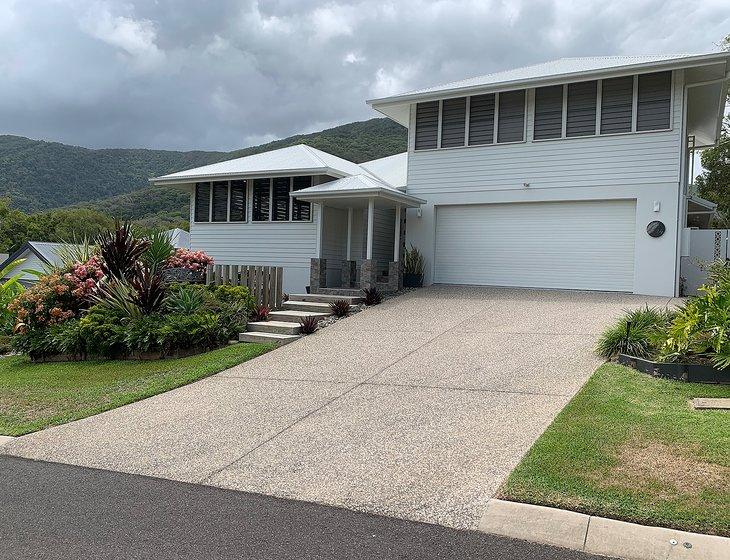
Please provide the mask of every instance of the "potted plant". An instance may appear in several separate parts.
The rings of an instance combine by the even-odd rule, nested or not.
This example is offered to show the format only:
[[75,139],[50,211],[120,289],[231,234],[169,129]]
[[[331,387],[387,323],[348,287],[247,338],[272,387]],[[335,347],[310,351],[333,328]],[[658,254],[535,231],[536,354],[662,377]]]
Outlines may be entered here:
[[421,287],[423,284],[424,266],[425,267],[423,256],[418,249],[411,244],[410,249],[406,248],[405,252],[403,282],[404,287]]

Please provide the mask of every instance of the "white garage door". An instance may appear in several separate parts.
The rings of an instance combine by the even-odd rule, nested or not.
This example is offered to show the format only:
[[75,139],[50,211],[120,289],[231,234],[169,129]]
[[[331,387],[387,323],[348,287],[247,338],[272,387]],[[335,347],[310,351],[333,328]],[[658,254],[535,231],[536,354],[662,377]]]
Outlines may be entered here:
[[440,283],[621,291],[633,292],[635,201],[601,201],[522,203],[452,206],[436,207],[436,225],[435,282]]

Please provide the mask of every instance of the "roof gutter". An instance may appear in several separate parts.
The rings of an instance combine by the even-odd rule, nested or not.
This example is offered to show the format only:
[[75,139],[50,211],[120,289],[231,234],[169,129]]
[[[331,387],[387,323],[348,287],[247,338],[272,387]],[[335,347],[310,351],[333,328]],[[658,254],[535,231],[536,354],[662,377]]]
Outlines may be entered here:
[[451,96],[467,95],[478,92],[483,93],[513,89],[518,86],[525,87],[561,82],[579,77],[585,80],[589,80],[599,77],[634,73],[638,70],[651,69],[663,70],[668,69],[677,69],[708,65],[730,58],[730,53],[723,52],[692,57],[647,63],[641,63],[584,71],[566,73],[528,79],[522,79],[478,85],[455,87],[433,91],[410,93],[388,97],[371,99],[365,102],[376,110],[375,105],[384,106],[402,104],[407,102],[440,99]]
[[307,193],[305,190],[291,192],[290,196],[294,198],[299,198],[303,200],[313,200],[355,198],[368,198],[374,196],[380,196],[389,200],[402,203],[416,207],[426,203],[426,200],[404,193],[396,192],[390,189],[380,188],[368,188],[345,191],[324,191]]

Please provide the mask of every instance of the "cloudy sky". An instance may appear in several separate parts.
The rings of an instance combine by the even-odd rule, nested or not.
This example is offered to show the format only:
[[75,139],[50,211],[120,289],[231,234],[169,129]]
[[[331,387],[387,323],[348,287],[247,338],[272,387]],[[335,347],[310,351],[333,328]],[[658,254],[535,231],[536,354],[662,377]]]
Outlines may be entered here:
[[349,1],[281,0],[0,0],[0,132],[93,147],[136,147],[228,150],[376,116],[364,103],[366,99],[561,57],[621,54],[648,54],[713,51],[730,29],[729,0],[503,0],[440,0]]

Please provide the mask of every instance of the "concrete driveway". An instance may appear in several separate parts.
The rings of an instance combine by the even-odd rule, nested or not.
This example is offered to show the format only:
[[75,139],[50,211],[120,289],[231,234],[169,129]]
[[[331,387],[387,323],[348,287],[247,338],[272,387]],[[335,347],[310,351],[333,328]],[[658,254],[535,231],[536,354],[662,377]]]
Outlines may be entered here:
[[460,528],[475,528],[489,498],[543,430],[600,363],[590,352],[601,329],[629,307],[668,304],[670,299],[599,293],[437,286],[405,294],[245,364],[171,392],[80,421],[22,437],[0,448],[2,452],[25,457],[147,475],[315,502]]

